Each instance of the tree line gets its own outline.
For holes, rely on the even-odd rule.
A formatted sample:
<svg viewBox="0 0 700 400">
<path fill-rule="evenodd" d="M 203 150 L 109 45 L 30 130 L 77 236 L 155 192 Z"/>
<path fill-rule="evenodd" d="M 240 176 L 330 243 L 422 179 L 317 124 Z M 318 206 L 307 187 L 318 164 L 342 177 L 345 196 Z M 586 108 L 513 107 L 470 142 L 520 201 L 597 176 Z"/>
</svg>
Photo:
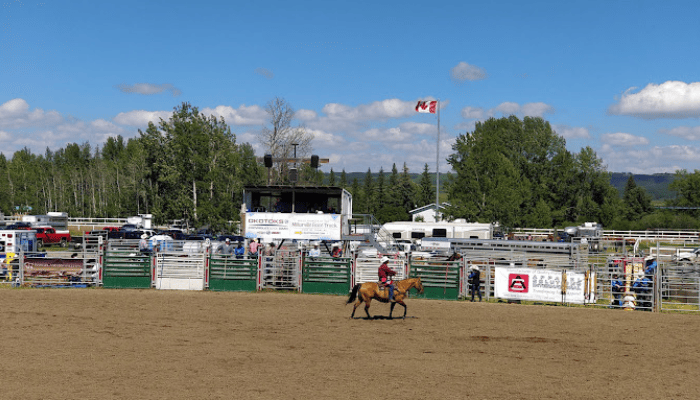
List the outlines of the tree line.
<svg viewBox="0 0 700 400">
<path fill-rule="evenodd" d="M 239 220 L 244 185 L 289 184 L 290 178 L 284 166 L 278 165 L 270 171 L 263 166 L 250 143 L 239 143 L 224 119 L 205 115 L 188 103 L 181 103 L 167 120 L 151 124 L 135 138 L 109 137 L 102 147 L 71 143 L 58 150 L 38 155 L 25 148 L 14 153 L 10 160 L 0 153 L 0 211 L 8 215 L 18 212 L 41 214 L 51 211 L 63 211 L 72 216 L 91 217 L 121 217 L 145 213 L 153 214 L 156 224 L 182 219 L 192 227 L 206 226 L 223 231 Z M 678 228 L 698 229 L 698 210 L 689 209 L 660 211 L 651 207 L 651 198 L 630 176 L 622 197 L 610 183 L 610 174 L 592 149 L 587 146 L 577 153 L 568 152 L 563 139 L 541 118 L 511 116 L 477 123 L 473 131 L 459 135 L 447 160 L 453 168 L 441 189 L 441 199 L 448 203 L 444 217 L 449 220 L 461 218 L 471 222 L 498 222 L 504 227 L 533 227 L 548 228 L 586 221 L 596 221 L 615 229 Z M 414 182 L 405 163 L 400 169 L 394 163 L 390 172 L 368 170 L 363 178 L 349 180 L 345 171 L 324 173 L 304 165 L 300 167 L 297 184 L 341 186 L 353 194 L 353 213 L 372 214 L 381 222 L 410 219 L 409 210 L 435 203 L 435 187 L 426 163 L 418 182 Z M 295 111 L 283 100 L 276 99 L 268 104 L 270 126 L 263 129 L 261 144 L 278 158 L 290 157 L 293 143 L 303 143 L 300 153 L 311 154 L 312 142 L 303 127 L 289 128 Z M 700 204 L 700 171 L 679 171 L 670 187 L 678 193 L 668 206 L 686 207 Z"/>
</svg>

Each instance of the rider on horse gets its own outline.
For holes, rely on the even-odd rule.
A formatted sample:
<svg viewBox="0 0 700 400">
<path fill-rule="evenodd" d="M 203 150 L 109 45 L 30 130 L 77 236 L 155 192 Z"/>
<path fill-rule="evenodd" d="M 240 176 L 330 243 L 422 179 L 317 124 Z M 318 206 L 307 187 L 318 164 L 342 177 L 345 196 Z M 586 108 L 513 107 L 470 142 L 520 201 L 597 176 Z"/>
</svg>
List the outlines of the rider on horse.
<svg viewBox="0 0 700 400">
<path fill-rule="evenodd" d="M 386 255 L 381 258 L 381 264 L 378 271 L 378 275 L 380 280 L 381 285 L 388 286 L 389 290 L 389 294 L 388 301 L 391 302 L 393 298 L 393 288 L 392 281 L 388 278 L 392 276 L 396 275 L 396 272 L 391 269 L 388 265 L 389 259 Z"/>
</svg>

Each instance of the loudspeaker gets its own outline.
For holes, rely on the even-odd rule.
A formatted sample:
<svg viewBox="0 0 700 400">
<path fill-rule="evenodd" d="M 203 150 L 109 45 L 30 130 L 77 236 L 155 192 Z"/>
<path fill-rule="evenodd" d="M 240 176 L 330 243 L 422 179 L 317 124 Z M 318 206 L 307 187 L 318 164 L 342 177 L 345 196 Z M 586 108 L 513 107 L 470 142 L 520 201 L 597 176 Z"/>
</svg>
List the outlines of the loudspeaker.
<svg viewBox="0 0 700 400">
<path fill-rule="evenodd" d="M 317 155 L 312 155 L 311 158 L 311 163 L 310 163 L 312 168 L 318 168 L 319 164 L 319 156 Z"/>
<path fill-rule="evenodd" d="M 273 163 L 271 154 L 265 154 L 264 157 L 264 163 L 265 167 L 270 168 L 272 167 Z"/>
<path fill-rule="evenodd" d="M 290 182 L 297 182 L 298 177 L 298 173 L 297 168 L 291 168 L 289 171 L 289 178 Z"/>
</svg>

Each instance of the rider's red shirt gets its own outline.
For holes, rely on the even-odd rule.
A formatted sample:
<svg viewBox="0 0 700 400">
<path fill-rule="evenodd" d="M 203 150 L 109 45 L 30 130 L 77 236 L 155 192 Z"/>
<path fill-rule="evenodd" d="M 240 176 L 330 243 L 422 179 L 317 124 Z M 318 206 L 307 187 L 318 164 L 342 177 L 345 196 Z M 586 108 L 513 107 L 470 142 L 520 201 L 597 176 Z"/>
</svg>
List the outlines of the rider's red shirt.
<svg viewBox="0 0 700 400">
<path fill-rule="evenodd" d="M 396 272 L 392 270 L 392 269 L 388 267 L 388 264 L 383 264 L 379 267 L 378 274 L 381 282 L 382 278 L 387 278 L 396 275 Z"/>
</svg>

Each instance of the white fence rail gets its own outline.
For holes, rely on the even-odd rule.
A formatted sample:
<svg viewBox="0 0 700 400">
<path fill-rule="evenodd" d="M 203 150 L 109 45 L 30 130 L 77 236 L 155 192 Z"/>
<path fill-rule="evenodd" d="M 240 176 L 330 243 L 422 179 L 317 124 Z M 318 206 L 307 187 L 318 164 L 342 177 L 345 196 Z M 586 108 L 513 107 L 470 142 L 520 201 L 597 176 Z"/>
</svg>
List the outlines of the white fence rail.
<svg viewBox="0 0 700 400">
<path fill-rule="evenodd" d="M 653 241 L 660 240 L 673 242 L 678 241 L 695 243 L 700 242 L 700 232 L 687 230 L 646 230 L 642 231 L 622 230 L 603 230 L 602 236 L 605 238 L 612 238 L 639 239 L 643 241 Z M 554 229 L 527 228 L 516 228 L 512 231 L 516 236 L 530 235 L 534 238 L 540 238 L 552 236 L 556 233 Z M 563 228 L 557 231 L 563 231 Z"/>
</svg>

